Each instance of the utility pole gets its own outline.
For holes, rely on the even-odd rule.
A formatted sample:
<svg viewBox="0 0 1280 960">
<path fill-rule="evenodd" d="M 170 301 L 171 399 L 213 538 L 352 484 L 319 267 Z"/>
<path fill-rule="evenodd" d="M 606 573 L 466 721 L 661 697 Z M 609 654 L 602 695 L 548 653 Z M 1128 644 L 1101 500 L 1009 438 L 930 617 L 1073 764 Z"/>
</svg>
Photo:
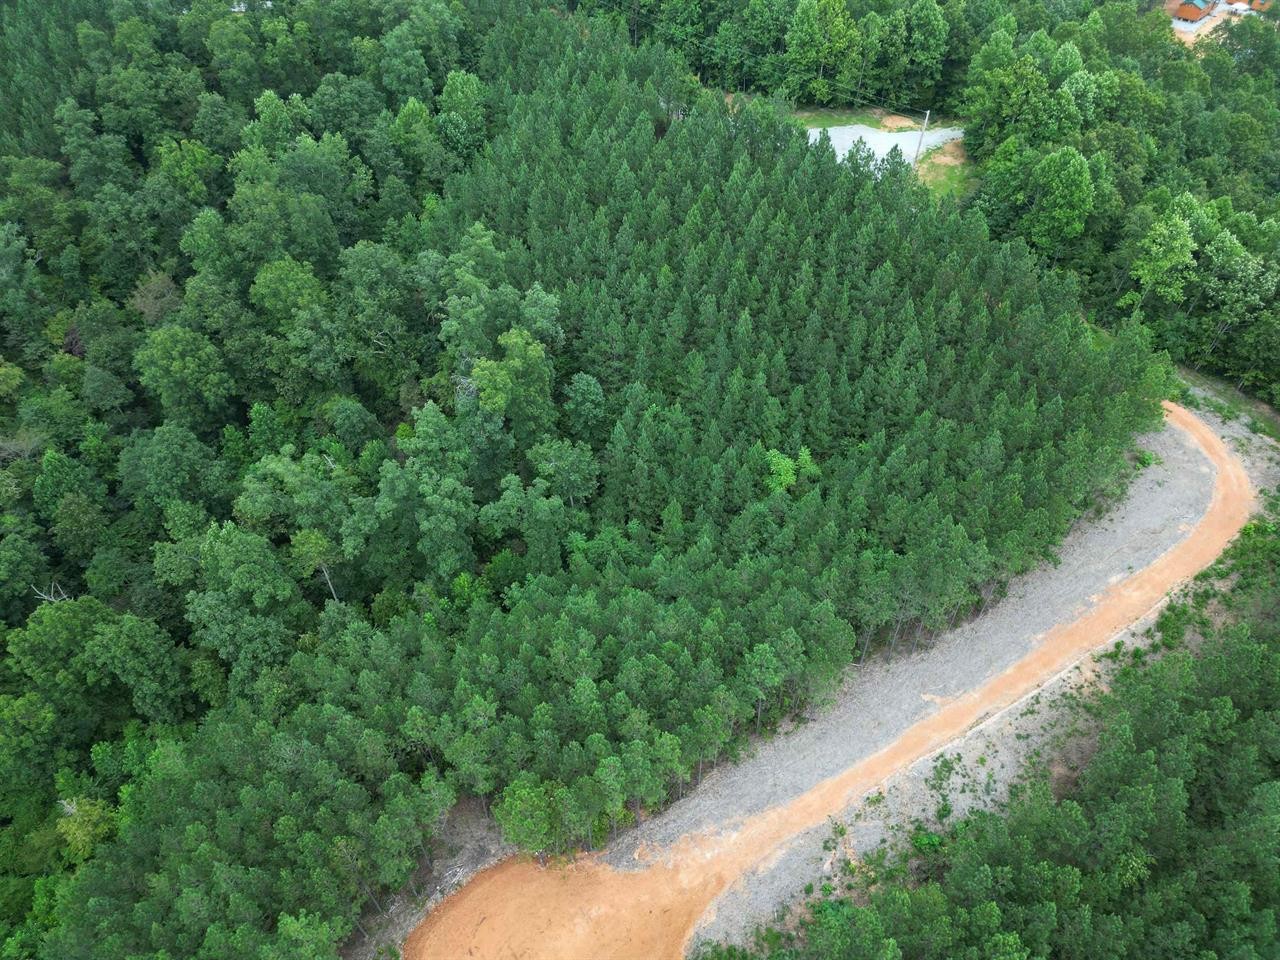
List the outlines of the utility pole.
<svg viewBox="0 0 1280 960">
<path fill-rule="evenodd" d="M 916 151 L 913 159 L 912 166 L 914 167 L 918 162 L 923 143 L 924 136 L 927 129 L 931 113 L 931 109 L 927 109 L 924 121 L 921 129 Z"/>
</svg>

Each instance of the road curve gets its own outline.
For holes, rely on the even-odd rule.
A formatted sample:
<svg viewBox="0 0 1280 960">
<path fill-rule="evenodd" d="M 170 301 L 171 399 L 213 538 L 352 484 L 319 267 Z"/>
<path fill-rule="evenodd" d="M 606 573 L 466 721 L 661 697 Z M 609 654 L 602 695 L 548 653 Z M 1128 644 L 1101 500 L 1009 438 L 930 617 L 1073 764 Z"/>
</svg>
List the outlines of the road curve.
<svg viewBox="0 0 1280 960">
<path fill-rule="evenodd" d="M 654 854 L 640 870 L 617 870 L 593 854 L 564 867 L 541 868 L 527 859 L 512 858 L 482 872 L 431 912 L 404 943 L 404 960 L 509 960 L 679 960 L 698 921 L 715 899 L 747 871 L 763 862 L 799 833 L 818 826 L 893 775 L 941 748 L 976 724 L 1030 694 L 1149 613 L 1173 589 L 1210 565 L 1244 525 L 1254 507 L 1254 491 L 1241 462 L 1205 424 L 1182 407 L 1166 402 L 1166 419 L 1196 445 L 1216 470 L 1210 505 L 1189 533 L 1149 565 L 1109 587 L 1081 617 L 1050 629 L 1030 652 L 999 673 L 910 726 L 891 743 L 785 803 L 755 814 L 725 830 L 691 835 Z"/>
</svg>

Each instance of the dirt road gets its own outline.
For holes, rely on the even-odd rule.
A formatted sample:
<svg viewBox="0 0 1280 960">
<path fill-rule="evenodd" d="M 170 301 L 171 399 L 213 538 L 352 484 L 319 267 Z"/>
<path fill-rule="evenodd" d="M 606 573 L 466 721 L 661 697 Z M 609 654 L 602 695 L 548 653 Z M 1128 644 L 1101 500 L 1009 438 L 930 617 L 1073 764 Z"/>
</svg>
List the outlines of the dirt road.
<svg viewBox="0 0 1280 960">
<path fill-rule="evenodd" d="M 941 748 L 976 723 L 1020 700 L 1146 615 L 1173 588 L 1211 564 L 1246 521 L 1254 505 L 1252 486 L 1241 462 L 1209 428 L 1183 408 L 1166 403 L 1167 420 L 1213 469 L 1212 494 L 1193 527 L 1146 566 L 1115 581 L 1089 600 L 1081 614 L 1034 637 L 1029 651 L 984 681 L 939 702 L 885 744 L 785 802 L 633 855 L 630 870 L 611 856 L 584 857 L 569 866 L 544 869 L 527 860 L 511 859 L 483 872 L 432 912 L 405 942 L 406 960 L 451 960 L 455 958 L 521 958 L 525 960 L 613 960 L 681 957 L 694 927 L 713 902 L 738 879 L 781 853 L 792 838 L 819 825 L 898 771 Z M 824 716 L 809 727 L 829 722 Z"/>
</svg>

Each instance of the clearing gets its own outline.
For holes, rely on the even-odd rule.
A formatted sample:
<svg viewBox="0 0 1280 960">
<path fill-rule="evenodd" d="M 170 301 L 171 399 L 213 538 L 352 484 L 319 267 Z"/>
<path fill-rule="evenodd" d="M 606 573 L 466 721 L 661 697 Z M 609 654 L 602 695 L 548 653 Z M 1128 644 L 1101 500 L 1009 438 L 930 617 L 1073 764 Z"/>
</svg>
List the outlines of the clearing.
<svg viewBox="0 0 1280 960">
<path fill-rule="evenodd" d="M 1203 38 L 1210 35 L 1222 24 L 1249 15 L 1256 15 L 1245 3 L 1220 3 L 1203 19 L 1194 23 L 1180 20 L 1174 16 L 1182 0 L 1166 0 L 1164 7 L 1165 11 L 1171 18 L 1171 25 L 1175 34 L 1184 45 L 1192 47 Z"/>
<path fill-rule="evenodd" d="M 1158 459 L 1137 477 L 1123 501 L 1098 522 L 1080 524 L 1064 543 L 1057 566 L 1046 565 L 1011 583 L 1007 599 L 916 655 L 870 665 L 845 684 L 832 706 L 792 732 L 759 745 L 754 757 L 714 771 L 693 794 L 629 833 L 601 853 L 580 857 L 568 866 L 541 867 L 527 858 L 510 858 L 477 875 L 430 913 L 404 944 L 405 960 L 463 957 L 553 958 L 559 960 L 680 957 L 710 908 L 726 929 L 741 930 L 745 919 L 760 921 L 759 902 L 785 900 L 804 881 L 784 868 L 790 848 L 899 773 L 935 753 L 978 724 L 1029 697 L 1160 605 L 1169 591 L 1212 563 L 1246 521 L 1254 505 L 1253 487 L 1241 461 L 1215 433 L 1186 409 L 1167 403 L 1168 427 L 1144 441 Z"/>
<path fill-rule="evenodd" d="M 937 196 L 950 196 L 960 200 L 976 191 L 979 182 L 972 163 L 969 159 L 962 140 L 953 140 L 926 153 L 917 164 L 917 176 Z"/>
</svg>

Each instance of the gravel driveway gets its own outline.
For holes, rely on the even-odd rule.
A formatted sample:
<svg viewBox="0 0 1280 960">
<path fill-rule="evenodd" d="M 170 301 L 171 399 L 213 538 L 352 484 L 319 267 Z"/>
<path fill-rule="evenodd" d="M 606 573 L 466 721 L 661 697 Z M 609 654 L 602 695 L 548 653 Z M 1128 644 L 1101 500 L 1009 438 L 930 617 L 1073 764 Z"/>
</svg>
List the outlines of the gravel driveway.
<svg viewBox="0 0 1280 960">
<path fill-rule="evenodd" d="M 914 160 L 921 133 L 917 130 L 891 131 L 858 124 L 808 130 L 810 141 L 817 144 L 826 133 L 839 159 L 843 159 L 859 140 L 879 159 L 885 158 L 896 147 L 908 161 Z M 962 127 L 936 127 L 926 131 L 920 152 L 921 156 L 931 149 L 962 137 L 964 132 Z"/>
</svg>

